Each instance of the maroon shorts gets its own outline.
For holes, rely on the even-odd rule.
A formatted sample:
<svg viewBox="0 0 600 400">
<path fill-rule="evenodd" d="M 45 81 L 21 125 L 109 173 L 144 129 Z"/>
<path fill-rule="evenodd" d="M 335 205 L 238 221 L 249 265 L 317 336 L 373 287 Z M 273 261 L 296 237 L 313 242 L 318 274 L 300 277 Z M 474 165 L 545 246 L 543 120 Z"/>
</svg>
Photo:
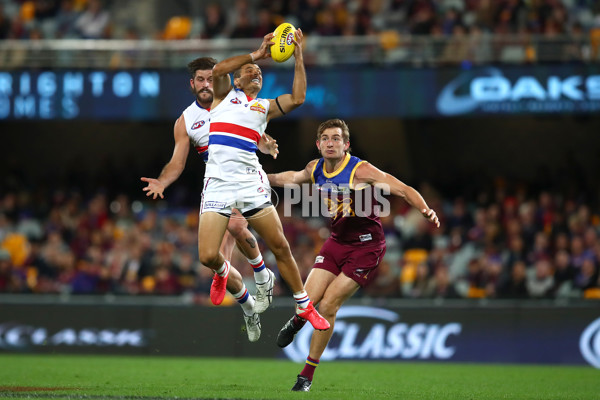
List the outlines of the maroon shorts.
<svg viewBox="0 0 600 400">
<path fill-rule="evenodd" d="M 385 253 L 386 249 L 385 243 L 367 246 L 355 245 L 347 245 L 341 244 L 334 240 L 329 238 L 322 247 L 315 261 L 313 268 L 320 268 L 331 272 L 337 276 L 341 272 L 358 283 L 362 287 L 368 285 L 375 277 L 377 272 L 376 270 Z"/>
</svg>

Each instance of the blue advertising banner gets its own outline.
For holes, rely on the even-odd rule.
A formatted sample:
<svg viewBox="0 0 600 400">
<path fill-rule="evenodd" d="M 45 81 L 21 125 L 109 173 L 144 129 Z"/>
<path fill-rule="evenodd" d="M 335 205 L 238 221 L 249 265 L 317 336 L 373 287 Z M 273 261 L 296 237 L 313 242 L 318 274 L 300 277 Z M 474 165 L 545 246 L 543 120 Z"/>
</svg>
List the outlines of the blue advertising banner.
<svg viewBox="0 0 600 400">
<path fill-rule="evenodd" d="M 600 369 L 600 310 L 594 304 L 579 306 L 543 306 L 514 304 L 505 306 L 427 306 L 419 307 L 346 305 L 339 310 L 332 338 L 321 360 L 364 360 L 557 364 L 589 365 Z M 242 329 L 243 323 L 239 307 L 164 306 L 156 305 L 30 304 L 4 304 L 0 308 L 0 352 L 145 354 L 284 358 L 303 363 L 309 350 L 312 328 L 307 324 L 288 347 L 282 350 L 274 344 L 276 334 L 290 316 L 292 307 L 275 307 L 262 321 L 263 335 L 257 343 L 249 343 Z M 223 346 L 207 346 L 206 343 L 223 343 Z"/>
<path fill-rule="evenodd" d="M 600 65 L 561 64 L 556 65 L 472 67 L 467 69 L 451 68 L 399 68 L 389 69 L 361 68 L 341 70 L 325 69 L 308 69 L 308 86 L 305 104 L 285 118 L 315 117 L 319 119 L 332 117 L 351 118 L 387 117 L 418 118 L 465 116 L 537 114 L 581 114 L 597 112 L 600 108 Z M 187 72 L 166 70 L 142 71 L 57 70 L 53 71 L 0 71 L 0 120 L 62 120 L 77 119 L 100 120 L 174 120 L 192 101 Z M 292 70 L 264 70 L 262 98 L 272 98 L 290 92 L 293 78 Z"/>
</svg>

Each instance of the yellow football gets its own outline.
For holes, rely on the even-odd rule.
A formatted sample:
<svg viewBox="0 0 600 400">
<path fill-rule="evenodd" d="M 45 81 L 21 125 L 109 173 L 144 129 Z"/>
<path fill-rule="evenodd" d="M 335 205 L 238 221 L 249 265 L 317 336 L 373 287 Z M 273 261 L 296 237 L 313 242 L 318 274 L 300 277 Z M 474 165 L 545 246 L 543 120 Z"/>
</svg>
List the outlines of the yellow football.
<svg viewBox="0 0 600 400">
<path fill-rule="evenodd" d="M 274 61 L 279 62 L 283 62 L 289 59 L 293 54 L 295 49 L 295 45 L 293 41 L 296 29 L 291 23 L 282 23 L 274 30 L 274 36 L 272 40 L 274 43 L 271 47 L 271 56 Z"/>
</svg>

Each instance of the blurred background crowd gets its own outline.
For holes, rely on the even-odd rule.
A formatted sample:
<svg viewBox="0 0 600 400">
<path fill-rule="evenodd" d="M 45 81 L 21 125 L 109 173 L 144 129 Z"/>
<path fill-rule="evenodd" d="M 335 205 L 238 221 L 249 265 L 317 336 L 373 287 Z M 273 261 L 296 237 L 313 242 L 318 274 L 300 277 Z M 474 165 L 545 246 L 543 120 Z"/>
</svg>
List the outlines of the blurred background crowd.
<svg viewBox="0 0 600 400">
<path fill-rule="evenodd" d="M 431 185 L 423 184 L 419 188 L 431 206 L 437 210 L 442 223 L 442 229 L 435 229 L 415 210 L 399 199 L 390 198 L 392 213 L 383 219 L 388 248 L 375 283 L 358 294 L 373 297 L 443 298 L 598 298 L 600 290 L 599 270 L 600 246 L 598 235 L 600 216 L 597 209 L 593 210 L 580 198 L 556 192 L 536 191 L 526 185 L 511 187 L 499 178 L 490 189 L 483 189 L 472 198 L 442 196 Z M 201 303 L 206 303 L 213 272 L 198 263 L 197 249 L 198 208 L 176 207 L 165 202 L 146 202 L 140 194 L 135 201 L 125 194 L 110 195 L 104 191 L 88 194 L 62 190 L 8 191 L 0 194 L 0 292 L 20 293 L 127 294 L 189 295 Z M 281 203 L 279 209 L 285 232 L 304 279 L 308 274 L 320 247 L 329 234 L 327 219 L 296 216 L 284 216 Z M 254 287 L 251 267 L 239 252 L 235 251 L 233 262 L 243 274 L 249 289 Z M 276 271 L 273 255 L 261 244 L 266 262 Z M 287 289 L 279 278 L 276 294 L 284 294 Z M 178 194 L 170 192 L 171 199 Z"/>
<path fill-rule="evenodd" d="M 524 33 L 548 35 L 567 34 L 578 35 L 600 25 L 600 5 L 595 0 L 289 0 L 240 0 L 181 2 L 168 2 L 157 8 L 157 0 L 1 0 L 0 5 L 0 39 L 57 38 L 121 39 L 126 38 L 152 38 L 181 39 L 197 37 L 206 39 L 262 37 L 283 21 L 292 22 L 306 33 L 324 36 L 359 35 L 370 35 L 389 30 L 419 35 L 459 35 L 477 30 L 496 34 Z M 146 16 L 155 16 L 141 20 L 136 17 L 136 10 Z M 184 16 L 173 19 L 174 13 Z M 162 6 L 166 11 L 157 15 Z"/>
<path fill-rule="evenodd" d="M 511 59 L 511 46 L 505 47 L 500 61 L 520 60 L 535 61 L 545 38 L 565 38 L 567 44 L 553 61 L 597 61 L 600 47 L 600 1 L 590 0 L 241 0 L 210 1 L 108 0 L 0 0 L 0 51 L 3 41 L 25 42 L 36 39 L 225 40 L 220 47 L 225 49 L 230 38 L 260 38 L 286 20 L 303 29 L 308 38 L 347 36 L 357 38 L 375 36 L 390 53 L 408 37 L 442 38 L 445 47 L 438 54 L 440 60 L 457 63 L 484 56 L 487 48 L 478 41 L 474 52 L 463 45 L 483 36 L 500 41 L 504 36 L 526 40 L 531 34 L 542 38 L 534 50 L 526 46 L 522 55 Z M 598 180 L 573 188 L 584 175 L 576 169 L 535 183 L 499 177 L 491 185 L 477 181 L 448 186 L 432 180 L 428 183 L 407 181 L 418 189 L 440 216 L 442 229 L 434 229 L 402 200 L 390 198 L 393 213 L 383 219 L 388 249 L 373 286 L 359 292 L 359 296 L 418 298 L 600 298 L 600 216 Z M 105 175 L 99 185 L 92 181 L 79 164 L 69 166 L 66 186 L 60 180 L 39 178 L 53 171 L 40 171 L 37 177 L 25 177 L 22 168 L 30 162 L 26 153 L 16 154 L 17 164 L 0 163 L 0 221 L 0 293 L 35 293 L 185 295 L 206 304 L 213 273 L 199 264 L 196 244 L 200 178 L 170 187 L 166 201 L 155 202 L 144 200 L 138 178 L 161 170 L 167 156 L 141 169 L 97 164 Z M 329 232 L 327 219 L 284 215 L 280 207 L 280 217 L 304 279 Z M 250 265 L 236 250 L 233 263 L 242 273 L 250 290 L 254 287 Z M 14 126 L 11 133 L 48 130 L 45 126 Z M 266 263 L 276 271 L 272 254 L 262 245 Z M 392 159 L 383 168 L 403 179 Z M 288 288 L 278 279 L 277 294 L 284 294 Z M 440 172 L 440 176 L 454 175 L 450 169 Z M 186 62 L 197 56 L 184 55 Z M 177 59 L 178 69 L 186 64 Z M 0 65 L 7 59 L 0 53 Z M 14 68 L 28 68 L 27 62 Z"/>
<path fill-rule="evenodd" d="M 259 38 L 272 31 L 281 22 L 288 21 L 301 28 L 308 37 L 378 37 L 385 51 L 392 52 L 419 37 L 427 37 L 440 42 L 438 56 L 442 62 L 455 63 L 466 60 L 475 61 L 489 57 L 485 53 L 499 52 L 498 58 L 509 62 L 519 60 L 534 62 L 545 52 L 559 53 L 559 60 L 597 60 L 600 41 L 600 3 L 594 0 L 289 0 L 234 0 L 212 1 L 108 0 L 0 0 L 0 39 L 92 39 L 163 40 Z M 562 42 L 560 51 L 556 49 L 556 43 L 546 43 L 546 39 Z M 536 37 L 535 45 L 531 45 L 532 36 Z"/>
</svg>

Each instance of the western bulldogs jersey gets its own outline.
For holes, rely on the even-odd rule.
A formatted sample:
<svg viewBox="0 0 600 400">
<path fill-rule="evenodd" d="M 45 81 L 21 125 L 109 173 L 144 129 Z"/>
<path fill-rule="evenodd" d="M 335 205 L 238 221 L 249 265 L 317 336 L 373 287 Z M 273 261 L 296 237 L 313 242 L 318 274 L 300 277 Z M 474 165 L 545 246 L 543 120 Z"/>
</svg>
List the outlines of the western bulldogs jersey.
<svg viewBox="0 0 600 400">
<path fill-rule="evenodd" d="M 356 170 L 363 161 L 357 157 L 347 154 L 341 166 L 335 171 L 331 173 L 326 173 L 323 157 L 317 161 L 311 173 L 311 178 L 327 207 L 331 218 L 331 238 L 343 244 L 379 245 L 385 242 L 385 237 L 379 216 L 375 208 L 381 204 L 376 198 L 372 186 L 355 189 L 353 181 Z M 356 210 L 358 205 L 360 209 Z"/>
<path fill-rule="evenodd" d="M 260 98 L 254 99 L 250 98 L 241 90 L 233 88 L 217 107 L 210 110 L 209 157 L 206 168 L 205 177 L 217 178 L 226 181 L 264 181 L 266 177 L 256 154 L 257 145 L 267 126 L 267 116 L 269 109 L 269 100 Z"/>
<path fill-rule="evenodd" d="M 192 144 L 205 161 L 206 163 L 208 159 L 208 141 L 210 121 L 210 109 L 205 109 L 196 101 L 195 101 L 183 111 L 186 126 L 186 130 Z"/>
</svg>

